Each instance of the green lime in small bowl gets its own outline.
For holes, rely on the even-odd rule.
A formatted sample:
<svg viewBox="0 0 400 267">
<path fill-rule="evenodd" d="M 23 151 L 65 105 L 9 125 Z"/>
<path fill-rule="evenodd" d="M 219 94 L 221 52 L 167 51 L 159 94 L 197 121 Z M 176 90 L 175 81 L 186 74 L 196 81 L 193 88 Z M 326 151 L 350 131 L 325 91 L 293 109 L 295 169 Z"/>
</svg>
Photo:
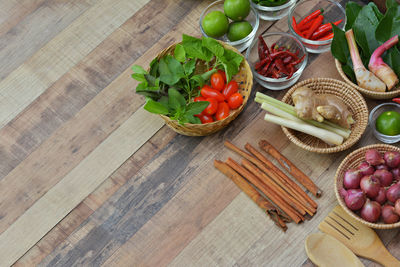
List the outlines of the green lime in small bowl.
<svg viewBox="0 0 400 267">
<path fill-rule="evenodd" d="M 388 110 L 390 111 L 385 111 L 380 114 L 376 120 L 376 129 L 381 133 L 386 135 L 393 136 L 400 134 L 400 113 L 396 111 L 392 110 Z"/>
</svg>

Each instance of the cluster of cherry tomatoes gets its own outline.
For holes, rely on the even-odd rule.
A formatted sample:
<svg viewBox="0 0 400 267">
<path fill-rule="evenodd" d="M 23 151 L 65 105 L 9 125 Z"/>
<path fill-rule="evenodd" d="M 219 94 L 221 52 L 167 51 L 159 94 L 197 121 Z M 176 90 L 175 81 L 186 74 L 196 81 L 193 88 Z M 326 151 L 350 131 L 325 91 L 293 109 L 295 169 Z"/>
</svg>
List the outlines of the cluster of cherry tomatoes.
<svg viewBox="0 0 400 267">
<path fill-rule="evenodd" d="M 233 80 L 226 84 L 226 76 L 224 71 L 220 70 L 213 74 L 210 79 L 211 86 L 205 84 L 200 91 L 201 96 L 194 98 L 194 102 L 203 101 L 208 101 L 209 104 L 200 114 L 194 115 L 201 119 L 202 124 L 213 122 L 216 120 L 221 120 L 226 118 L 230 114 L 230 110 L 240 107 L 243 102 L 243 97 L 238 91 L 238 83 Z"/>
</svg>

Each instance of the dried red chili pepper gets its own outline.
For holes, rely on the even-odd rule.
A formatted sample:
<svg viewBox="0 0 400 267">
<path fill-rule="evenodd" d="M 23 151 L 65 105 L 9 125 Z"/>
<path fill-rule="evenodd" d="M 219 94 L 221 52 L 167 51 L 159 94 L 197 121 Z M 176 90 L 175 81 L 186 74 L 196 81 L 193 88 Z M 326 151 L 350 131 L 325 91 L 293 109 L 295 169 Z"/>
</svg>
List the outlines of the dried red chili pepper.
<svg viewBox="0 0 400 267">
<path fill-rule="evenodd" d="M 267 64 L 268 61 L 271 61 L 267 58 L 264 58 L 264 59 L 260 61 L 255 64 L 255 69 L 257 70 L 263 68 L 264 65 Z"/>
<path fill-rule="evenodd" d="M 258 55 L 260 60 L 266 59 L 265 58 L 266 56 L 265 55 L 264 50 L 261 43 L 262 42 L 258 42 Z"/>
<path fill-rule="evenodd" d="M 287 79 L 291 78 L 293 75 L 295 71 L 295 67 L 291 64 L 288 65 L 289 72 L 289 76 L 288 74 Z"/>
<path fill-rule="evenodd" d="M 283 61 L 284 64 L 288 64 L 294 60 L 291 56 L 288 56 L 284 58 Z"/>
<path fill-rule="evenodd" d="M 283 62 L 281 58 L 277 58 L 275 62 L 276 62 L 276 65 L 280 73 L 282 73 L 286 75 L 289 75 L 289 71 L 288 71 L 283 63 Z"/>
<path fill-rule="evenodd" d="M 290 63 L 288 63 L 294 66 L 300 63 L 304 60 L 305 55 L 302 56 L 302 57 L 295 61 L 293 61 Z"/>
</svg>

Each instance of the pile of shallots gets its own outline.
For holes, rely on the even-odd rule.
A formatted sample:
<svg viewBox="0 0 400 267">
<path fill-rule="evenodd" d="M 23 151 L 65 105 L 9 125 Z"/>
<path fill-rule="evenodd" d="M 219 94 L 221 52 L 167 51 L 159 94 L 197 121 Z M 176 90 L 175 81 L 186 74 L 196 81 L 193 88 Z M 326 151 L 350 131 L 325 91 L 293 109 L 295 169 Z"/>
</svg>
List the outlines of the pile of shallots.
<svg viewBox="0 0 400 267">
<path fill-rule="evenodd" d="M 400 152 L 392 151 L 385 152 L 383 156 L 376 149 L 369 149 L 365 155 L 365 160 L 359 165 L 357 169 L 350 169 L 345 172 L 343 180 L 343 187 L 339 193 L 343 197 L 347 207 L 352 210 L 358 212 L 363 219 L 370 222 L 376 222 L 381 218 L 384 223 L 388 224 L 397 223 L 400 219 Z"/>
</svg>

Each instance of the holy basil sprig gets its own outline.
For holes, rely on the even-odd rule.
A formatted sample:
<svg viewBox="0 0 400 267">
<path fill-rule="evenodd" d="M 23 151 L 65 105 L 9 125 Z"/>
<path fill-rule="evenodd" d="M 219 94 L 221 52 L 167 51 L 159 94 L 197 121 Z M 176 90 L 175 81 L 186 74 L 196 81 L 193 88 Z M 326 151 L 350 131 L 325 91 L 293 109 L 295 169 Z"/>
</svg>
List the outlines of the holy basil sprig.
<svg viewBox="0 0 400 267">
<path fill-rule="evenodd" d="M 187 122 L 192 123 L 200 123 L 200 120 L 193 115 L 201 113 L 207 106 L 209 102 L 192 102 L 192 98 L 199 95 L 199 90 L 217 69 L 224 69 L 228 81 L 239 71 L 239 67 L 243 59 L 243 56 L 225 48 L 217 41 L 211 38 L 205 37 L 201 39 L 186 35 L 182 35 L 182 43 L 176 45 L 172 56 L 168 54 L 159 59 L 155 59 L 151 62 L 149 72 L 137 64 L 132 67 L 133 71 L 132 78 L 140 82 L 136 88 L 136 93 L 146 96 L 146 103 L 144 107 L 148 112 L 166 115 L 182 124 Z M 203 71 L 199 71 L 196 67 L 198 63 L 203 67 Z"/>
<path fill-rule="evenodd" d="M 353 29 L 356 41 L 360 49 L 360 57 L 366 67 L 374 50 L 394 35 L 400 33 L 400 7 L 395 0 L 386 0 L 387 11 L 384 15 L 380 12 L 375 4 L 371 2 L 367 5 L 361 6 L 356 3 L 351 1 L 346 4 L 346 21 L 345 30 Z M 342 63 L 342 69 L 350 79 L 356 82 L 349 50 L 344 32 L 340 29 L 333 25 L 334 36 L 331 47 L 332 55 Z M 394 71 L 400 77 L 400 51 L 396 45 L 385 53 L 383 59 Z"/>
</svg>

